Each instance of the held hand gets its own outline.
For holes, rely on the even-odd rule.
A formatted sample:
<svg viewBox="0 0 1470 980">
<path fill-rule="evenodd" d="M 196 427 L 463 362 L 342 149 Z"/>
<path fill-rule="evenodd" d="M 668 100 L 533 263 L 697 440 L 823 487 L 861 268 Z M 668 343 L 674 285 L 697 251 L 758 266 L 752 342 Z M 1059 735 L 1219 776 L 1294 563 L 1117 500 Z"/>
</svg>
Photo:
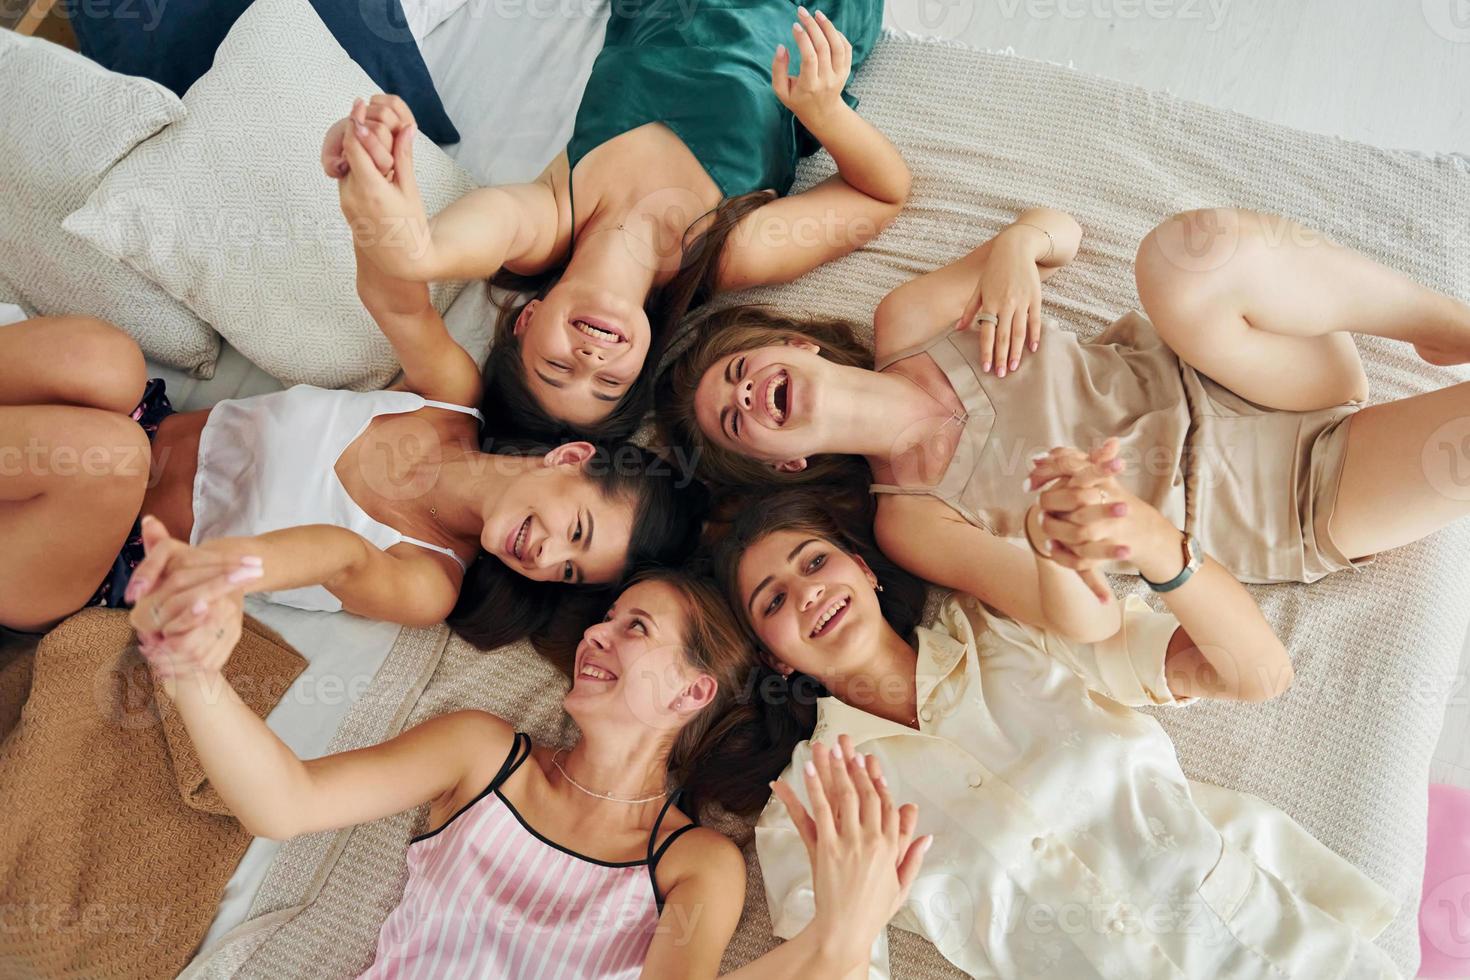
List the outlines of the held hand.
<svg viewBox="0 0 1470 980">
<path fill-rule="evenodd" d="M 350 225 L 356 244 L 387 274 L 410 279 L 415 278 L 413 266 L 428 247 L 430 239 L 428 220 L 415 178 L 412 145 L 417 127 L 410 122 L 395 133 L 392 145 L 392 167 L 385 177 L 355 127 L 344 134 L 343 145 L 349 172 L 339 183 L 339 197 L 341 208 Z"/>
<path fill-rule="evenodd" d="M 394 164 L 392 152 L 395 134 L 405 126 L 413 123 L 413 118 L 406 105 L 397 96 L 375 95 L 370 100 L 356 99 L 348 116 L 334 124 L 328 131 L 323 143 L 321 158 L 324 171 L 329 177 L 340 180 L 349 172 L 350 166 L 345 154 L 344 137 L 349 130 L 354 131 L 368 150 L 374 164 L 385 177 L 391 177 Z"/>
<path fill-rule="evenodd" d="M 810 129 L 827 112 L 844 105 L 842 95 L 852 67 L 852 45 L 823 12 L 818 11 L 815 17 L 803 7 L 798 7 L 798 21 L 793 27 L 793 37 L 801 58 L 800 74 L 793 78 L 789 75 L 790 53 L 784 45 L 778 46 L 772 65 L 772 87 L 779 101 Z"/>
<path fill-rule="evenodd" d="M 229 556 L 188 545 L 169 536 L 162 523 L 151 517 L 144 517 L 142 530 L 146 556 L 134 571 L 124 598 L 134 603 L 130 618 L 145 654 L 154 663 L 151 654 L 168 653 L 171 663 L 162 669 L 167 676 L 197 670 L 219 670 L 238 638 L 238 621 L 242 615 L 243 594 L 249 583 L 264 576 L 259 558 Z"/>
<path fill-rule="evenodd" d="M 787 808 L 811 860 L 817 913 L 812 925 L 827 939 L 861 963 L 874 939 L 902 905 L 916 879 L 932 837 L 913 838 L 919 809 L 913 804 L 894 806 L 876 758 L 856 755 L 850 737 L 842 735 L 835 750 L 814 742 L 804 778 L 811 809 L 809 814 L 793 790 L 783 782 L 773 783 L 773 790 Z"/>
<path fill-rule="evenodd" d="M 1088 456 L 1075 449 L 1057 449 L 1039 459 L 1028 484 L 1044 487 L 1032 518 L 1049 545 L 1052 561 L 1076 571 L 1102 601 L 1111 593 L 1099 567 L 1110 561 L 1130 559 L 1149 579 L 1163 582 L 1178 572 L 1183 563 L 1182 536 L 1152 505 L 1130 493 L 1116 478 L 1125 470 L 1121 460 L 1116 459 L 1117 440 L 1112 440 Z"/>
<path fill-rule="evenodd" d="M 1027 348 L 1036 351 L 1040 343 L 1042 296 L 1039 268 L 1021 235 L 1008 234 L 1009 229 L 993 239 L 976 288 L 954 329 L 979 332 L 983 371 L 988 372 L 994 367 L 997 378 L 1002 378 L 1017 369 Z"/>
</svg>

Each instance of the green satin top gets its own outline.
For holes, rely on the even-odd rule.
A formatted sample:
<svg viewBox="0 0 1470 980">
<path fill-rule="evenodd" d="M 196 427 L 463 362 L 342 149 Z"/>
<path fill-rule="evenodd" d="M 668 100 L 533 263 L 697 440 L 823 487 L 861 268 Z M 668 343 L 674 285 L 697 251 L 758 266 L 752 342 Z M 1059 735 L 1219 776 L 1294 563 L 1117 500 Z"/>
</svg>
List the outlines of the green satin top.
<svg viewBox="0 0 1470 980">
<path fill-rule="evenodd" d="M 800 54 L 791 38 L 797 5 L 791 0 L 613 0 L 604 47 L 594 63 L 578 112 L 567 155 L 572 169 L 591 149 L 623 133 L 654 121 L 668 126 L 694 154 L 727 198 L 767 188 L 784 194 L 791 188 L 798 160 L 820 146 L 777 99 L 771 86 L 770 67 L 778 44 L 785 44 L 792 56 L 791 74 L 800 72 Z M 881 29 L 882 0 L 810 0 L 805 6 L 814 13 L 820 9 L 852 43 L 854 69 L 868 56 Z M 857 99 L 844 92 L 844 99 L 854 106 Z"/>
</svg>

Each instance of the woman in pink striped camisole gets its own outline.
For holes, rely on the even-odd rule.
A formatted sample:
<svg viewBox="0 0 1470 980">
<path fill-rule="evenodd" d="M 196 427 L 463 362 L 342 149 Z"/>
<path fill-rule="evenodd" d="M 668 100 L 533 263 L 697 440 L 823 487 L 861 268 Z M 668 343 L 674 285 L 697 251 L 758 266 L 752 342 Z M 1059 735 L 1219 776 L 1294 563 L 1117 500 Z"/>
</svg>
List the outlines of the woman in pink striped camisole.
<svg viewBox="0 0 1470 980">
<path fill-rule="evenodd" d="M 192 562 L 169 560 L 190 550 L 153 525 L 147 545 L 165 558 L 163 578 L 133 612 L 142 651 L 177 705 L 211 781 L 242 824 L 255 834 L 278 839 L 372 820 L 428 803 L 428 831 L 409 842 L 404 898 L 384 922 L 366 978 L 588 978 L 715 977 L 744 905 L 745 861 L 736 844 L 693 820 L 697 805 L 679 806 L 682 782 L 700 795 L 734 798 L 702 787 L 728 784 L 733 743 L 743 743 L 731 707 L 754 654 L 714 585 L 682 572 L 659 570 L 637 576 L 577 645 L 572 683 L 563 703 L 582 735 L 569 749 L 538 746 L 504 720 L 482 711 L 462 710 L 431 719 L 377 746 L 302 762 L 241 702 L 219 672 L 241 633 L 242 598 L 226 567 L 204 582 Z M 850 741 L 831 751 L 819 748 L 804 776 L 810 814 L 786 783 L 770 784 L 790 808 L 811 860 L 816 914 L 804 932 L 728 976 L 748 979 L 863 974 L 871 945 L 905 897 L 930 841 L 913 837 L 918 808 L 893 804 L 875 761 L 853 753 Z M 149 629 L 153 609 L 197 608 L 193 628 L 166 635 Z M 701 768 L 722 764 L 723 780 L 702 779 Z"/>
</svg>

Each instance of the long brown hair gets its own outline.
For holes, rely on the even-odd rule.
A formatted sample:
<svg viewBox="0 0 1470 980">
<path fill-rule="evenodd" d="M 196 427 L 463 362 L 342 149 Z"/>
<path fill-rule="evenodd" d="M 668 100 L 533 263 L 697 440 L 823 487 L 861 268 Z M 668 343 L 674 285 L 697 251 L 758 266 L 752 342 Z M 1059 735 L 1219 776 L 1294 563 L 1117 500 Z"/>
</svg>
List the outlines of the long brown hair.
<svg viewBox="0 0 1470 980">
<path fill-rule="evenodd" d="M 675 362 L 659 385 L 658 418 L 663 438 L 686 449 L 707 481 L 746 488 L 773 484 L 868 483 L 868 469 L 864 460 L 855 456 L 827 455 L 810 458 L 806 468 L 798 472 L 780 472 L 760 461 L 717 446 L 700 430 L 695 413 L 695 396 L 702 377 L 711 366 L 730 355 L 759 348 L 801 342 L 815 344 L 824 359 L 840 365 L 872 369 L 874 353 L 858 338 L 854 323 L 837 317 L 795 317 L 763 305 L 736 305 L 705 315 L 692 328 L 700 338 Z"/>
<path fill-rule="evenodd" d="M 756 647 L 761 661 L 746 686 L 755 693 L 750 702 L 751 715 L 759 720 L 749 729 L 760 734 L 746 745 L 748 767 L 761 773 L 784 770 L 797 743 L 810 737 L 816 723 L 816 700 L 827 693 L 818 680 L 799 671 L 784 676 L 773 668 L 774 654 L 761 648 L 738 588 L 739 561 L 747 550 L 765 537 L 781 531 L 796 531 L 819 539 L 865 561 L 883 587 L 877 595 L 883 617 L 900 636 L 908 636 L 920 622 L 928 593 L 924 582 L 886 558 L 873 539 L 871 497 L 828 487 L 806 487 L 784 490 L 741 513 L 715 547 L 712 558 L 713 574 L 731 608 L 735 609 L 748 640 Z"/>
<path fill-rule="evenodd" d="M 716 290 L 721 258 L 733 228 L 747 215 L 776 197 L 772 191 L 759 191 L 723 200 L 710 217 L 708 227 L 684 245 L 680 268 L 669 282 L 652 290 L 644 304 L 652 330 L 652 342 L 638 377 L 602 421 L 577 427 L 552 416 L 541 405 L 525 380 L 519 340 L 515 334 L 515 324 L 531 299 L 543 299 L 564 273 L 566 266 L 530 277 L 503 270 L 491 278 L 491 286 L 503 291 L 496 302 L 499 312 L 491 351 L 485 366 L 482 405 L 487 434 L 522 436 L 555 443 L 585 439 L 602 445 L 629 439 L 651 407 L 657 367 L 666 341 L 685 314 L 709 300 Z"/>
<path fill-rule="evenodd" d="M 656 582 L 672 587 L 682 598 L 686 615 L 683 652 L 689 666 L 716 679 L 718 691 L 714 699 L 677 733 L 670 748 L 667 766 L 673 780 L 685 793 L 683 805 L 692 816 L 708 803 L 716 803 L 733 813 L 749 813 L 761 808 L 768 796 L 768 783 L 780 774 L 787 760 L 753 763 L 750 750 L 759 740 L 759 712 L 750 705 L 747 695 L 751 673 L 759 666 L 750 640 L 713 579 L 695 570 L 666 567 L 648 568 L 630 577 L 622 587 L 623 591 L 639 583 Z M 574 660 L 577 640 L 569 635 L 546 653 L 567 673 Z"/>
</svg>

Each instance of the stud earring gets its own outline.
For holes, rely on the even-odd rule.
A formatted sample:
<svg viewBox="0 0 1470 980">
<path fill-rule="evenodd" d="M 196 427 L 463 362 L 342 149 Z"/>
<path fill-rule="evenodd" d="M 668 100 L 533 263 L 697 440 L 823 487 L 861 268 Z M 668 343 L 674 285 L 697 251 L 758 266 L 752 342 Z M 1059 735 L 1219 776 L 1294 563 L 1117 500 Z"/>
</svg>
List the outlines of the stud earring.
<svg viewBox="0 0 1470 980">
<path fill-rule="evenodd" d="M 880 593 L 884 591 L 883 584 L 874 582 L 874 587 L 875 591 Z"/>
</svg>

